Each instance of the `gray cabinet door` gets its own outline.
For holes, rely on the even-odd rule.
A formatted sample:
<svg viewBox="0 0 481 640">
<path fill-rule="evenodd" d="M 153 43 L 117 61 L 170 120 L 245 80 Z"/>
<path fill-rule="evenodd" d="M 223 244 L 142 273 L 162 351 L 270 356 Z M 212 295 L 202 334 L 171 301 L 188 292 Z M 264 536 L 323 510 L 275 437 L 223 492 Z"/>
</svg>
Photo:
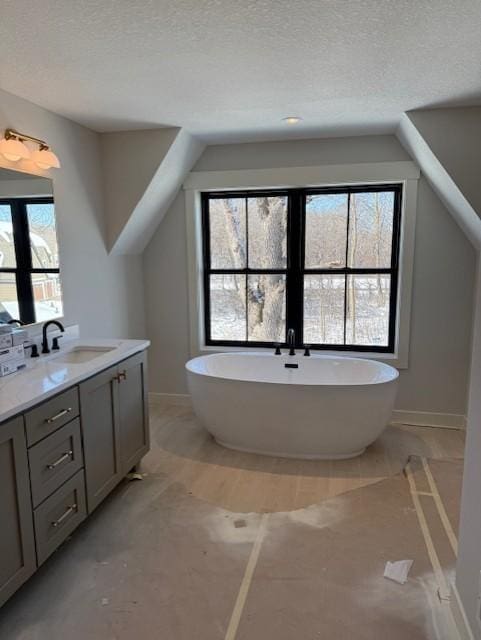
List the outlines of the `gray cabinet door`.
<svg viewBox="0 0 481 640">
<path fill-rule="evenodd" d="M 147 368 L 146 353 L 142 352 L 119 364 L 118 368 L 119 384 L 119 430 L 121 463 L 122 471 L 124 475 L 130 471 L 149 450 L 149 433 L 147 399 Z"/>
<path fill-rule="evenodd" d="M 120 462 L 120 444 L 118 434 L 118 399 L 119 385 L 117 379 L 118 367 L 115 366 L 80 384 L 81 419 L 84 445 L 84 460 L 86 483 L 88 512 L 91 513 L 110 492 L 122 478 L 122 474 Z"/>
<path fill-rule="evenodd" d="M 30 492 L 26 442 L 24 426 L 22 416 L 0 425 L 0 510 L 2 526 L 0 528 L 0 606 L 27 580 L 34 571 L 36 567 L 31 498 Z"/>
</svg>

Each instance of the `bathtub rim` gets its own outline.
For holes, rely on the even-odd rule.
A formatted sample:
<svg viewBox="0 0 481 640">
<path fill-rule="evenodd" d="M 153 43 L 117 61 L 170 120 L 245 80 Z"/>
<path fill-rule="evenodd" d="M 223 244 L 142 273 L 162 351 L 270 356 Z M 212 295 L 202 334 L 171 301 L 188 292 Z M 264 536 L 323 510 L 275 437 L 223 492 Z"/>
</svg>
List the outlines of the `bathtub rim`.
<svg viewBox="0 0 481 640">
<path fill-rule="evenodd" d="M 386 380 L 369 382 L 361 381 L 358 383 L 350 383 L 303 382 L 303 383 L 287 381 L 261 380 L 234 378 L 235 377 L 215 375 L 207 372 L 196 371 L 192 369 L 192 363 L 201 360 L 234 355 L 237 356 L 254 356 L 256 355 L 268 358 L 280 357 L 272 354 L 258 351 L 235 351 L 233 352 L 227 352 L 203 354 L 190 359 L 185 363 L 185 368 L 188 374 L 214 380 L 221 383 L 233 382 L 239 384 L 257 384 L 280 385 L 292 387 L 326 387 L 331 389 L 350 388 L 366 388 L 383 385 L 397 383 L 400 375 L 399 371 L 391 365 L 371 359 L 348 356 L 344 356 L 321 354 L 311 354 L 310 358 L 328 360 L 346 360 L 373 363 L 382 368 L 387 368 L 392 373 L 392 377 Z M 300 355 L 296 357 L 302 358 L 306 356 Z M 295 357 L 282 354 L 285 357 Z"/>
</svg>

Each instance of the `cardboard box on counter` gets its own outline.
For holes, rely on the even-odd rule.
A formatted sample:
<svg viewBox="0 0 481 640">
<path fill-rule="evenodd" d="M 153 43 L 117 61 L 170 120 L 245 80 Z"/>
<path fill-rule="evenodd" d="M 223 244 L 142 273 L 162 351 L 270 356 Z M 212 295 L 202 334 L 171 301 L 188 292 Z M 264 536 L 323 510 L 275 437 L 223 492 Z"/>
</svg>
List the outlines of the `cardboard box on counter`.
<svg viewBox="0 0 481 640">
<path fill-rule="evenodd" d="M 24 359 L 24 348 L 23 344 L 15 346 L 12 346 L 8 348 L 4 348 L 0 349 L 0 364 L 11 360 L 19 360 Z"/>
<path fill-rule="evenodd" d="M 0 349 L 7 348 L 13 346 L 13 344 L 12 333 L 10 332 L 11 333 L 0 334 Z"/>
<path fill-rule="evenodd" d="M 30 342 L 29 338 L 28 331 L 24 329 L 14 329 L 11 335 L 12 337 L 12 346 L 23 345 Z"/>
<path fill-rule="evenodd" d="M 0 377 L 3 377 L 7 375 L 12 374 L 26 367 L 25 359 L 18 360 L 11 360 L 6 362 L 0 363 Z"/>
<path fill-rule="evenodd" d="M 5 324 L 0 324 L 0 335 L 6 334 L 10 334 L 13 330 L 13 325 Z"/>
<path fill-rule="evenodd" d="M 28 344 L 30 341 L 28 331 L 25 329 L 17 327 L 10 325 L 0 324 L 0 349 L 5 347 L 16 346 L 22 344 Z"/>
</svg>

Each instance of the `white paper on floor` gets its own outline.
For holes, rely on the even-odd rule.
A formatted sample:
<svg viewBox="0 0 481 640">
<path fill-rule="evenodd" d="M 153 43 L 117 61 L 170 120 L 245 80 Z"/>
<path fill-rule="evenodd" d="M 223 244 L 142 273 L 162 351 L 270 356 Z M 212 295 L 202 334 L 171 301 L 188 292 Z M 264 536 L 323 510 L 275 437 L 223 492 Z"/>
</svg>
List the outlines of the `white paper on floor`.
<svg viewBox="0 0 481 640">
<path fill-rule="evenodd" d="M 392 580 L 400 584 L 405 584 L 407 581 L 409 572 L 413 564 L 413 560 L 408 559 L 393 562 L 387 561 L 384 572 L 384 578 Z"/>
</svg>

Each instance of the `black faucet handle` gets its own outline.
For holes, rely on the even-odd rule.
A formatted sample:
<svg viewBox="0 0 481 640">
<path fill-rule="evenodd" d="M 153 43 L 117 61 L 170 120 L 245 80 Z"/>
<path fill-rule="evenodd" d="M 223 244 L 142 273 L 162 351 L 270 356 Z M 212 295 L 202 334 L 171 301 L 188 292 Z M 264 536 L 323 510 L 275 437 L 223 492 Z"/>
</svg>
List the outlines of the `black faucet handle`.
<svg viewBox="0 0 481 640">
<path fill-rule="evenodd" d="M 57 336 L 53 337 L 52 342 L 52 350 L 58 350 L 60 349 L 58 341 L 60 341 L 58 340 L 64 336 L 61 335 L 59 336 Z"/>
<path fill-rule="evenodd" d="M 31 358 L 35 358 L 39 357 L 38 349 L 37 344 L 33 343 L 28 345 L 27 346 L 26 344 L 25 349 L 31 349 Z"/>
<path fill-rule="evenodd" d="M 309 356 L 311 355 L 310 352 L 311 345 L 309 344 L 305 344 L 304 347 L 304 356 L 310 357 Z"/>
<path fill-rule="evenodd" d="M 281 348 L 281 343 L 274 343 L 275 351 L 275 355 L 282 355 Z"/>
</svg>

